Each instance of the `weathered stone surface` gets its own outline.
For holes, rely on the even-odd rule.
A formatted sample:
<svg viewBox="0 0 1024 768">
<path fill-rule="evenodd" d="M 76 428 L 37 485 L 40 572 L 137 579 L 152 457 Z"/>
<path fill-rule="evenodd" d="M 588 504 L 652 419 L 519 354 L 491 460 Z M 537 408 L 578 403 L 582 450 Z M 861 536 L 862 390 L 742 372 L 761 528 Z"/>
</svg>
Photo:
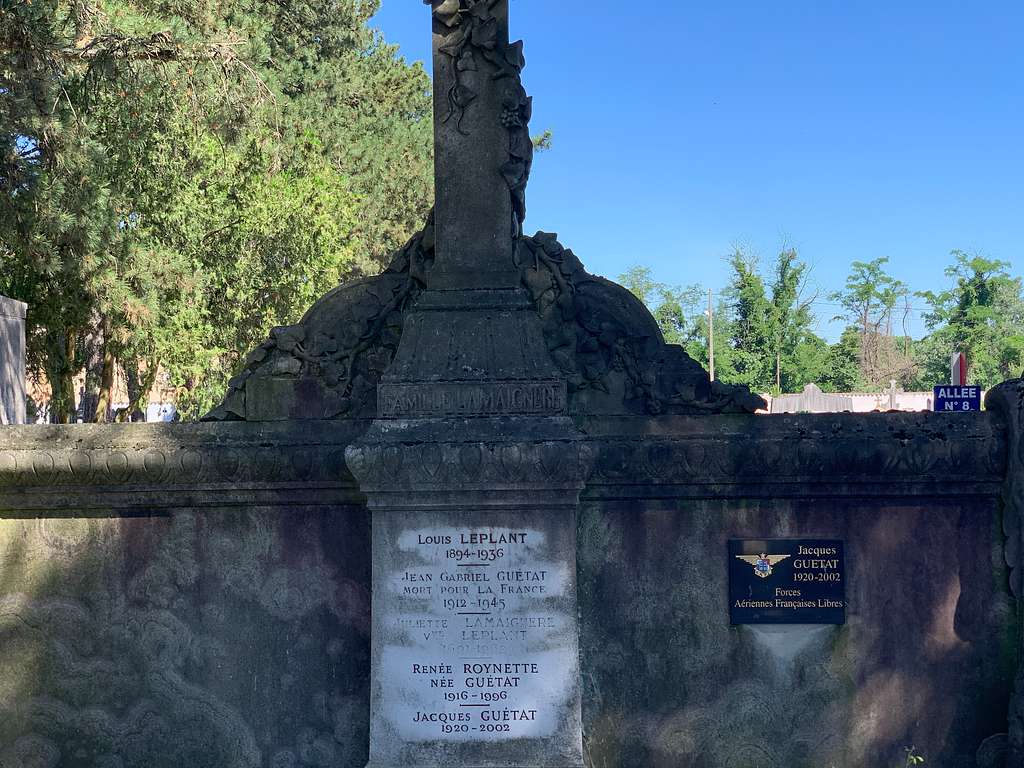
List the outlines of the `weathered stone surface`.
<svg viewBox="0 0 1024 768">
<path fill-rule="evenodd" d="M 25 321 L 27 304 L 0 295 L 0 425 L 24 423 L 26 418 L 25 341 Z"/>
<path fill-rule="evenodd" d="M 512 258 L 521 220 L 525 214 L 524 193 L 533 151 L 528 131 L 530 103 L 518 77 L 525 63 L 521 53 L 522 44 L 508 45 L 508 0 L 486 0 L 476 3 L 464 3 L 451 14 L 451 3 L 426 3 L 433 5 L 434 121 L 437 265 L 428 285 L 432 290 L 483 289 L 491 290 L 516 288 L 518 281 Z"/>
<path fill-rule="evenodd" d="M 426 351 L 446 342 L 436 337 L 451 330 L 452 312 L 436 294 L 424 300 L 433 303 L 434 313 L 421 313 L 413 328 L 422 344 L 414 344 L 391 372 L 395 383 L 384 389 L 386 402 L 378 403 L 378 386 L 395 357 L 407 322 L 424 291 L 435 260 L 433 222 L 397 253 L 386 273 L 334 290 L 319 301 L 295 328 L 273 330 L 270 339 L 248 356 L 244 372 L 234 381 L 224 402 L 206 418 L 213 420 L 269 420 L 350 418 L 440 415 L 416 409 L 396 410 L 393 403 L 403 394 L 395 389 L 428 362 Z M 520 284 L 539 320 L 526 325 L 551 356 L 552 364 L 531 372 L 535 380 L 557 378 L 566 382 L 568 412 L 582 415 L 705 414 L 755 411 L 765 403 L 745 389 L 710 381 L 706 371 L 677 346 L 665 344 L 659 327 L 645 306 L 629 290 L 587 272 L 572 251 L 561 246 L 553 234 L 539 233 L 519 239 L 515 257 Z M 475 344 L 457 349 L 462 358 L 458 368 L 478 371 L 508 368 L 516 361 L 501 359 L 531 348 L 531 344 L 508 344 L 509 333 L 494 325 L 482 325 Z M 497 321 L 485 303 L 476 318 L 461 319 L 462 323 Z M 529 369 L 544 362 L 528 358 Z M 507 407 L 508 414 L 525 412 Z M 463 415 L 455 407 L 450 415 Z"/>
<path fill-rule="evenodd" d="M 586 749 L 590 765 L 671 768 L 678 766 L 787 768 L 888 766 L 901 764 L 903 747 L 914 745 L 935 766 L 972 766 L 981 742 L 1003 730 L 1016 658 L 1016 609 L 1005 589 L 998 560 L 998 512 L 994 498 L 926 501 L 838 498 L 793 500 L 696 500 L 654 505 L 649 501 L 585 503 L 578 532 Z M 846 545 L 849 605 L 846 626 L 730 627 L 727 608 L 727 538 L 755 537 L 843 538 Z"/>
<path fill-rule="evenodd" d="M 167 518 L 0 519 L 0 645 L 0 766 L 203 768 L 330 765 L 362 768 L 366 758 L 369 579 L 367 515 L 360 507 L 282 507 L 178 512 Z"/>
<path fill-rule="evenodd" d="M 560 478 L 572 488 L 579 461 L 593 462 L 583 493 L 588 500 L 664 499 L 729 497 L 742 499 L 868 497 L 994 497 L 1001 494 L 1008 474 L 1006 424 L 1000 410 L 977 414 L 822 414 L 750 419 L 737 415 L 575 420 L 591 455 L 571 457 L 564 447 L 581 445 L 555 432 L 537 433 L 528 450 L 520 446 L 508 420 L 496 420 L 494 431 L 446 441 L 442 435 L 424 433 L 409 443 L 409 464 L 418 474 L 417 484 L 436 478 L 434 489 L 453 482 L 464 460 L 481 483 L 532 483 L 531 491 Z M 324 422 L 191 424 L 59 425 L 9 427 L 0 432 L 0 514 L 142 514 L 184 508 L 279 501 L 285 493 L 306 503 L 363 502 L 344 453 L 366 431 L 369 421 L 328 421 Z M 380 447 L 365 467 L 366 489 L 403 492 L 393 481 L 398 452 Z"/>
<path fill-rule="evenodd" d="M 211 507 L 288 504 L 360 504 L 364 501 L 345 463 L 344 450 L 367 426 L 358 422 L 312 423 L 279 423 L 80 425 L 40 425 L 5 428 L 0 434 L 0 516 L 48 516 L 165 515 L 176 511 Z"/>
<path fill-rule="evenodd" d="M 495 292 L 429 291 L 423 294 L 410 316 L 393 364 L 383 376 L 378 391 L 378 415 L 383 418 L 506 416 L 557 416 L 567 412 L 566 385 L 545 351 L 540 323 L 521 290 Z"/>
<path fill-rule="evenodd" d="M 1006 424 L 997 412 L 977 414 L 825 414 L 751 418 L 737 414 L 708 417 L 602 418 L 577 419 L 580 429 L 599 446 L 598 457 L 584 493 L 586 498 L 702 498 L 725 497 L 745 498 L 836 497 L 992 496 L 997 493 L 1009 467 L 1006 456 Z"/>
<path fill-rule="evenodd" d="M 986 395 L 986 406 L 1003 420 L 1007 429 L 1007 472 L 1002 494 L 1002 528 L 1005 538 L 1004 561 L 1009 570 L 1009 587 L 1016 601 L 1018 619 L 1024 615 L 1024 379 L 1015 379 L 1000 385 Z M 1007 767 L 1024 764 L 1024 631 L 1019 630 L 1016 652 L 1018 661 L 1013 699 L 1010 703 L 1008 715 L 1008 736 L 1005 746 Z"/>
<path fill-rule="evenodd" d="M 623 418 L 579 421 L 585 442 L 597 450 L 577 525 L 584 742 L 590 766 L 778 766 L 808 768 L 897 764 L 904 746 L 913 744 L 935 765 L 969 765 L 985 739 L 1006 731 L 1005 714 L 1019 648 L 1014 603 L 1008 592 L 998 505 L 1005 478 L 1006 424 L 1002 410 L 962 415 Z M 369 746 L 370 517 L 343 455 L 366 425 L 300 423 L 12 427 L 0 432 L 0 527 L 3 648 L 1 745 L 16 757 L 61 754 L 54 766 L 105 765 L 171 767 L 243 764 L 254 743 L 262 765 L 335 765 L 365 768 Z M 850 610 L 845 628 L 777 634 L 729 627 L 725 594 L 727 538 L 754 536 L 842 538 L 846 541 Z M 458 481 L 453 472 L 531 473 L 538 487 L 564 451 L 523 455 L 510 440 L 491 457 L 452 441 L 452 454 L 430 453 L 410 466 L 441 473 L 433 492 Z M 138 469 L 154 449 L 201 474 L 152 477 Z M 130 475 L 108 457 L 120 451 L 130 460 Z M 76 482 L 70 468 L 89 465 L 88 481 Z M 381 472 L 371 487 L 386 488 L 389 473 Z M 998 738 L 978 754 L 998 753 Z M 106 679 L 118 697 L 94 683 Z M 98 758 L 75 758 L 79 748 Z"/>
<path fill-rule="evenodd" d="M 360 489 L 371 496 L 370 507 L 380 505 L 388 508 L 447 509 L 453 498 L 458 506 L 492 507 L 525 506 L 536 503 L 548 495 L 570 506 L 583 485 L 598 448 L 580 439 L 580 435 L 572 433 L 568 420 L 552 420 L 547 424 L 529 424 L 532 434 L 526 436 L 516 429 L 519 425 L 476 424 L 458 439 L 439 439 L 431 424 L 424 429 L 420 424 L 398 433 L 403 442 L 386 440 L 386 430 L 375 431 L 347 451 L 348 465 L 359 480 Z M 473 494 L 475 500 L 460 500 L 463 494 Z M 483 434 L 489 427 L 496 427 L 485 439 Z"/>
</svg>

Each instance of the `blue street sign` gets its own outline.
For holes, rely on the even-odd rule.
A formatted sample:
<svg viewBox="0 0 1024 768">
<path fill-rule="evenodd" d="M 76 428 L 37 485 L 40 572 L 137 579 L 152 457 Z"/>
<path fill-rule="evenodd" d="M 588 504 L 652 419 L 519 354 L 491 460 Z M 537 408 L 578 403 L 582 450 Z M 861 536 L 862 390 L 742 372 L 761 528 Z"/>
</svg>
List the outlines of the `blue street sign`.
<svg viewBox="0 0 1024 768">
<path fill-rule="evenodd" d="M 977 386 L 962 386 L 947 385 L 934 387 L 934 412 L 958 412 L 981 411 L 981 388 Z"/>
</svg>

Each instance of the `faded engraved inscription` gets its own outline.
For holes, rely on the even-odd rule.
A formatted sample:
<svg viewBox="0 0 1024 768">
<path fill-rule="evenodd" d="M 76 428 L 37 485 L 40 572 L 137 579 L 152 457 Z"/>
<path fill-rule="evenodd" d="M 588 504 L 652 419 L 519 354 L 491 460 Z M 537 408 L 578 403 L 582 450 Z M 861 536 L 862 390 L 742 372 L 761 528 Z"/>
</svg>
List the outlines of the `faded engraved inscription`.
<svg viewBox="0 0 1024 768">
<path fill-rule="evenodd" d="M 566 405 L 566 386 L 561 380 L 552 382 L 494 383 L 484 384 L 460 383 L 382 384 L 379 389 L 379 412 L 382 417 L 445 415 L 477 415 L 552 414 L 564 412 Z"/>
</svg>

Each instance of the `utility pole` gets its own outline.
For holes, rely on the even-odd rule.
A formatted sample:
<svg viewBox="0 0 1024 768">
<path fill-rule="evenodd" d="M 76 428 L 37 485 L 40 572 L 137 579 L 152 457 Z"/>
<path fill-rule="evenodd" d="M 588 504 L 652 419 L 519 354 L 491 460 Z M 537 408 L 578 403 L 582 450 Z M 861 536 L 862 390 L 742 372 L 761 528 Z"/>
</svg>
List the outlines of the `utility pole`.
<svg viewBox="0 0 1024 768">
<path fill-rule="evenodd" d="M 708 311 L 707 309 L 708 322 L 709 372 L 711 381 L 715 380 L 714 343 L 714 321 L 713 316 L 712 289 L 708 288 Z"/>
</svg>

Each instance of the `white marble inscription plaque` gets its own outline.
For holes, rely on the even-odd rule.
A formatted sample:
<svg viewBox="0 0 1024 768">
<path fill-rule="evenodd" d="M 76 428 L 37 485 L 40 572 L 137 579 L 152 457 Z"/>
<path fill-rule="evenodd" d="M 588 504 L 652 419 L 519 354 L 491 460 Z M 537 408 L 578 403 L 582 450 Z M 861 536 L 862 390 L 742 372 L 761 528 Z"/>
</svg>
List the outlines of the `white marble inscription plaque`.
<svg viewBox="0 0 1024 768">
<path fill-rule="evenodd" d="M 575 618 L 566 611 L 566 605 L 575 605 L 572 574 L 567 563 L 554 558 L 545 532 L 530 528 L 421 527 L 398 530 L 385 576 L 384 610 L 379 616 L 387 640 L 380 650 L 380 690 L 383 714 L 393 732 L 406 742 L 438 742 L 496 741 L 550 737 L 559 729 L 571 708 L 578 662 Z"/>
</svg>

